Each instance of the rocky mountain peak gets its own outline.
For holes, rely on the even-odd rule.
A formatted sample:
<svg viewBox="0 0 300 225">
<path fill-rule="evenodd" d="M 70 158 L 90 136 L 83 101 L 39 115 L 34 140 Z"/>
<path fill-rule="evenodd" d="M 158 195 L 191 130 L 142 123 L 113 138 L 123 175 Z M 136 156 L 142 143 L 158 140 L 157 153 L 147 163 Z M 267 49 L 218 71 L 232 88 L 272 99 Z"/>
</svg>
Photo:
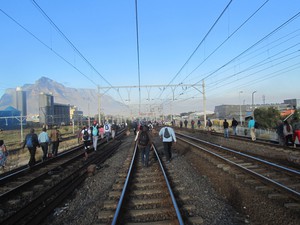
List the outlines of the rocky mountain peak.
<svg viewBox="0 0 300 225">
<path fill-rule="evenodd" d="M 98 99 L 96 89 L 82 89 L 70 88 L 63 85 L 49 78 L 43 76 L 37 80 L 36 80 L 34 84 L 26 84 L 22 86 L 22 90 L 27 92 L 27 114 L 39 114 L 39 96 L 40 92 L 53 95 L 55 104 L 56 103 L 72 105 L 78 106 L 79 110 L 83 111 L 85 115 L 89 114 L 89 115 L 93 116 L 98 113 Z M 105 95 L 101 98 L 102 105 L 105 105 L 104 114 L 117 114 L 120 112 L 120 108 L 123 107 L 122 103 L 116 101 L 109 96 Z M 4 95 L 0 98 L 0 110 L 4 109 L 9 106 L 14 106 L 15 90 L 11 88 L 6 90 Z"/>
</svg>

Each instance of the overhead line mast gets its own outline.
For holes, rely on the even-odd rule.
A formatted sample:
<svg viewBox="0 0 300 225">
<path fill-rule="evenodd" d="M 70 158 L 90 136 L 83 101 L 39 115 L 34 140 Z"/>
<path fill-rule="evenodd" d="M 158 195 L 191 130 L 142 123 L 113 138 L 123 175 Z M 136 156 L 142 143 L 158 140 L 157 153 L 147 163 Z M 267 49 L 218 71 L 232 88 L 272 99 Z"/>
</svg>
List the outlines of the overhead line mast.
<svg viewBox="0 0 300 225">
<path fill-rule="evenodd" d="M 128 92 L 128 89 L 138 88 L 140 92 L 141 87 L 142 88 L 146 88 L 148 92 L 148 100 L 149 98 L 149 92 L 148 88 L 150 88 L 150 89 L 154 87 L 158 88 L 162 88 L 166 89 L 167 88 L 171 88 L 173 93 L 172 101 L 173 100 L 174 102 L 174 88 L 179 87 L 191 87 L 195 89 L 201 93 L 203 98 L 203 103 L 204 121 L 206 125 L 206 103 L 205 88 L 205 84 L 203 79 L 202 84 L 186 84 L 180 83 L 182 84 L 178 84 L 170 85 L 172 84 L 164 85 L 141 85 L 123 86 L 115 86 L 111 87 L 111 86 L 102 87 L 98 87 L 99 89 L 101 88 L 101 90 L 108 90 L 112 88 L 115 89 L 127 89 Z M 139 96 L 139 115 L 141 112 L 140 113 L 141 100 L 141 96 Z M 202 92 L 200 89 L 202 86 Z"/>
</svg>

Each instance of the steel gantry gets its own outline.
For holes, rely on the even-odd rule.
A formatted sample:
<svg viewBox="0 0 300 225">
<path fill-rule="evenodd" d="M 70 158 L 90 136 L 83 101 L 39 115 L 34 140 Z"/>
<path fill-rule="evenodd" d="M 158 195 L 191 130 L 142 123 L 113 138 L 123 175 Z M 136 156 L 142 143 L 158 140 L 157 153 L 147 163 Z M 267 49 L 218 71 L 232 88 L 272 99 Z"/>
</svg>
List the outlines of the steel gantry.
<svg viewBox="0 0 300 225">
<path fill-rule="evenodd" d="M 121 96 L 119 92 L 120 89 L 126 89 L 127 93 L 127 98 L 125 101 L 131 102 L 131 95 L 130 97 L 131 91 L 132 89 L 136 89 L 145 88 L 147 91 L 147 99 L 148 101 L 153 100 L 155 100 L 150 98 L 150 94 L 151 88 L 159 88 L 161 92 L 160 97 L 164 91 L 169 88 L 171 89 L 172 93 L 172 97 L 170 100 L 174 101 L 175 99 L 175 91 L 177 87 L 182 87 L 185 91 L 189 88 L 193 88 L 200 92 L 202 94 L 203 100 L 204 123 L 204 127 L 206 124 L 206 107 L 205 86 L 204 81 L 203 79 L 202 84 L 196 83 L 198 84 L 182 84 L 184 83 L 177 84 L 173 84 L 165 85 L 161 84 L 157 85 L 139 85 L 119 86 L 104 86 L 102 87 L 98 86 L 98 106 L 99 122 L 100 120 L 100 99 L 101 97 L 100 90 L 106 93 L 107 92 L 111 89 L 116 89 L 121 98 Z M 139 115 L 141 114 L 140 110 L 140 106 L 141 102 L 139 102 Z M 202 90 L 200 90 L 201 88 L 202 86 Z M 124 101 L 122 97 L 122 101 Z"/>
</svg>

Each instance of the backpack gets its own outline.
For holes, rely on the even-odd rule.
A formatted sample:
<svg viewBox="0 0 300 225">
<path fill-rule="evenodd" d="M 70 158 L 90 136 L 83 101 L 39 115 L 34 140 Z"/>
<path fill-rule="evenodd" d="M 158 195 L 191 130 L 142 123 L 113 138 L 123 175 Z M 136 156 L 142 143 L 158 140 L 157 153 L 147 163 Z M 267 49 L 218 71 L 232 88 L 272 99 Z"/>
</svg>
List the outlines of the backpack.
<svg viewBox="0 0 300 225">
<path fill-rule="evenodd" d="M 165 128 L 164 134 L 164 138 L 169 138 L 170 136 L 170 132 L 169 134 L 168 128 Z"/>
<path fill-rule="evenodd" d="M 87 130 L 84 130 L 83 137 L 84 142 L 85 141 L 89 140 L 89 135 Z"/>
<path fill-rule="evenodd" d="M 26 139 L 26 144 L 28 148 L 32 148 L 33 146 L 32 135 L 28 135 Z"/>
<path fill-rule="evenodd" d="M 93 136 L 97 136 L 98 134 L 98 130 L 97 126 L 93 126 L 92 132 Z"/>
<path fill-rule="evenodd" d="M 105 127 L 105 131 L 109 131 L 109 127 L 106 123 Z"/>
<path fill-rule="evenodd" d="M 140 137 L 139 136 L 139 140 L 138 144 L 143 146 L 147 146 L 149 142 L 149 137 L 147 131 L 142 131 Z"/>
</svg>

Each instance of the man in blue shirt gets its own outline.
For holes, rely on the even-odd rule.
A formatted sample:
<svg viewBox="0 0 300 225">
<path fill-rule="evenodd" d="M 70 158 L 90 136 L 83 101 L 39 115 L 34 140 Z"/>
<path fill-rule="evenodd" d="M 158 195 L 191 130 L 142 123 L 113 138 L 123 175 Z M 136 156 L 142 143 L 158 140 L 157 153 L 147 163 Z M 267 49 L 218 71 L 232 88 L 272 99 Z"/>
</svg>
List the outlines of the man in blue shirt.
<svg viewBox="0 0 300 225">
<path fill-rule="evenodd" d="M 253 117 L 250 117 L 250 121 L 248 123 L 248 127 L 250 130 L 250 134 L 253 142 L 254 141 L 256 140 L 255 127 L 255 121 Z"/>
</svg>

